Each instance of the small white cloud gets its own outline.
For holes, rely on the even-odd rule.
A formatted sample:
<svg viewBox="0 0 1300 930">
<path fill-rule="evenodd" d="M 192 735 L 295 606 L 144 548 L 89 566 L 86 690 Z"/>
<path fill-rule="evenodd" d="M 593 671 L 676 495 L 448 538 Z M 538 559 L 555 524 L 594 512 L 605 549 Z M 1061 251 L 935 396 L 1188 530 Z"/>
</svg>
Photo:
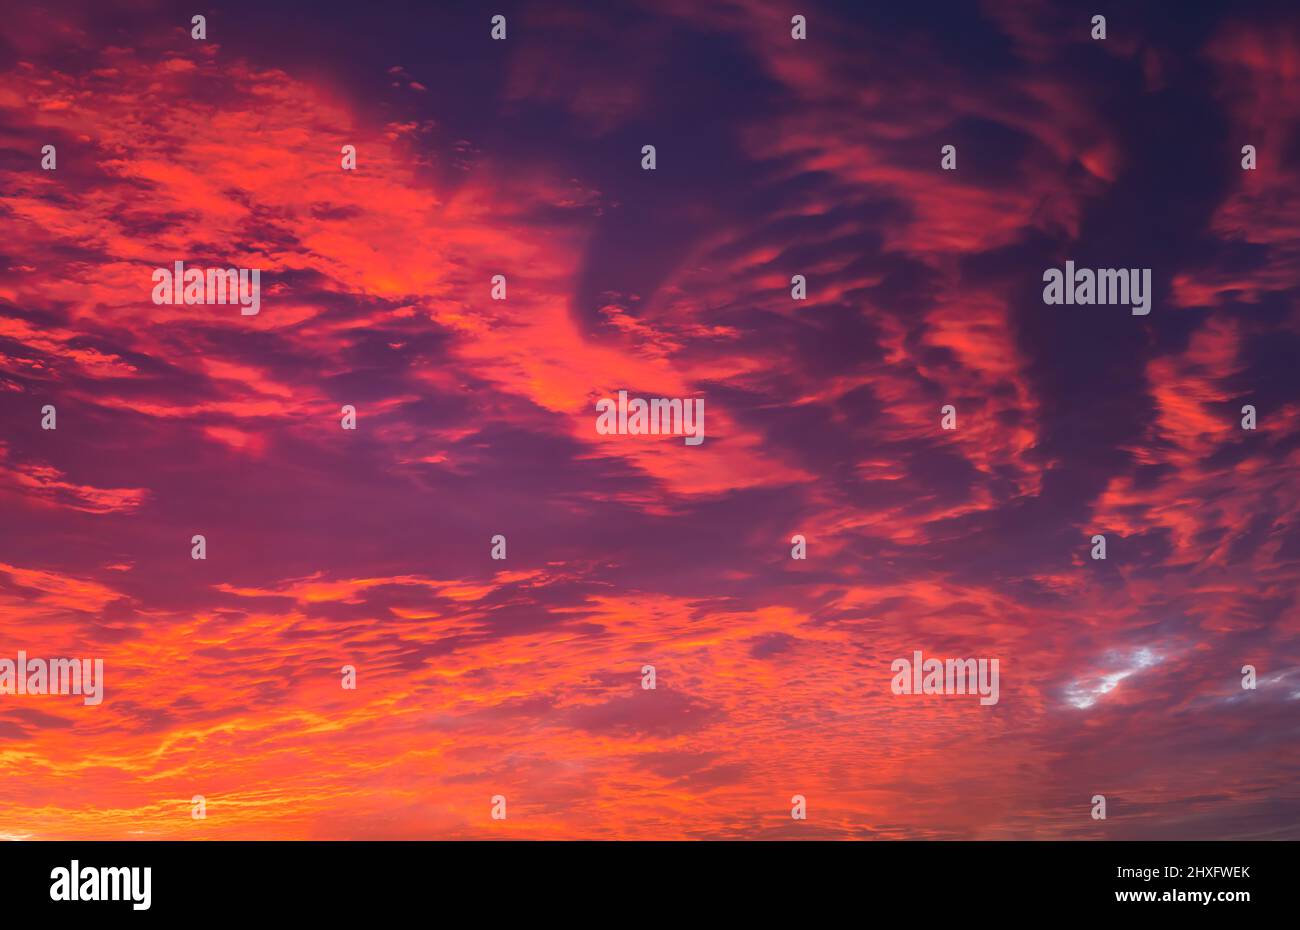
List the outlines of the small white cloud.
<svg viewBox="0 0 1300 930">
<path fill-rule="evenodd" d="M 1079 709 L 1086 709 L 1095 705 L 1102 696 L 1112 691 L 1120 682 L 1141 671 L 1158 664 L 1162 657 L 1145 646 L 1133 651 L 1123 662 L 1122 666 L 1116 670 L 1091 679 L 1082 679 L 1072 682 L 1066 689 L 1066 702 Z"/>
</svg>

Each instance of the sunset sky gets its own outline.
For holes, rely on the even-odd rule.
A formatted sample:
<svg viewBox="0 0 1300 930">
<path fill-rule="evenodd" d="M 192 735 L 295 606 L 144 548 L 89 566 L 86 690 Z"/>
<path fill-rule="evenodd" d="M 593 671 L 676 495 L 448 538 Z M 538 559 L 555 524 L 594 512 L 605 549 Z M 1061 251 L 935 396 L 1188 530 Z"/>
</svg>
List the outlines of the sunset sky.
<svg viewBox="0 0 1300 930">
<path fill-rule="evenodd" d="M 0 36 L 0 657 L 101 657 L 106 671 L 102 705 L 68 695 L 0 695 L 0 839 L 814 838 L 829 839 L 1300 839 L 1300 12 L 1293 3 L 802 3 L 757 0 L 473 4 L 131 2 L 8 4 Z M 705 399 L 705 440 L 597 434 L 595 401 L 618 394 Z M 151 272 L 180 260 L 193 267 L 261 268 L 261 309 L 153 304 Z M 1044 305 L 1043 270 L 1076 265 L 1152 269 L 1152 308 Z M 892 694 L 890 664 L 913 655 L 998 658 L 1001 698 Z M 1107 39 L 1090 39 L 1091 13 L 1107 14 Z M 940 146 L 956 146 L 957 171 L 940 170 Z M 492 13 L 507 16 L 507 40 L 490 39 Z M 1092 534 L 1107 535 L 1107 560 L 1090 558 Z M 791 39 L 792 14 L 807 16 L 808 39 Z M 791 300 L 792 275 L 807 277 L 808 300 Z M 191 39 L 192 14 L 206 14 L 207 40 Z M 508 299 L 490 299 L 495 274 L 508 277 Z M 940 429 L 942 405 L 956 407 L 958 429 Z M 192 535 L 207 537 L 207 560 L 191 559 Z M 807 560 L 791 559 L 792 535 L 807 537 Z M 807 797 L 807 820 L 791 819 L 792 795 Z M 508 798 L 508 820 L 489 817 L 496 794 Z M 1240 428 L 1244 404 L 1257 407 L 1258 429 Z M 56 146 L 57 170 L 41 170 L 43 145 Z M 1257 147 L 1258 169 L 1241 169 L 1244 144 Z"/>
</svg>

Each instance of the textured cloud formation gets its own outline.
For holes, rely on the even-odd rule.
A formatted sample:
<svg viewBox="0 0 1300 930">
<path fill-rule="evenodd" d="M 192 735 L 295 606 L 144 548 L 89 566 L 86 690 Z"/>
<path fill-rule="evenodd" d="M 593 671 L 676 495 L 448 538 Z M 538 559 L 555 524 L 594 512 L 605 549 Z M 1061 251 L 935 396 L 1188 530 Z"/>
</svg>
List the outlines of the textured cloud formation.
<svg viewBox="0 0 1300 930">
<path fill-rule="evenodd" d="M 189 38 L 189 11 L 170 4 L 72 4 L 13 12 L 0 29 L 0 656 L 103 656 L 106 700 L 90 708 L 74 697 L 0 696 L 0 829 L 42 838 L 828 837 L 889 838 L 1300 838 L 1297 781 L 1300 355 L 1300 18 L 1287 5 L 1127 11 L 1094 43 L 1084 14 L 1018 0 L 863 12 L 857 4 L 808 6 L 809 40 L 791 41 L 788 12 L 760 2 L 536 5 L 511 12 L 509 40 L 491 42 L 484 12 L 231 3 L 209 15 L 207 42 Z M 597 435 L 594 401 L 622 389 L 643 396 L 706 398 L 706 440 Z M 893 695 L 889 663 L 913 652 L 1000 659 L 1001 701 Z M 1090 267 L 1151 267 L 1154 308 L 1044 306 L 1041 273 L 1070 259 Z M 151 270 L 174 263 L 262 269 L 262 309 L 152 304 Z M 1107 561 L 1088 558 L 1092 533 L 1108 535 Z M 509 797 L 508 821 L 488 818 L 493 794 Z M 943 144 L 957 146 L 958 171 L 938 170 Z M 1258 171 L 1240 170 L 1241 145 L 1258 147 Z M 790 820 L 791 795 L 808 797 L 808 821 Z M 790 300 L 791 275 L 807 276 L 809 300 Z M 657 146 L 658 170 L 640 171 L 641 145 Z M 508 276 L 508 300 L 489 299 L 494 274 Z M 957 407 L 959 429 L 939 429 L 942 405 Z M 808 537 L 807 561 L 789 558 L 794 533 Z M 339 429 L 342 405 L 357 407 L 358 430 Z M 1257 406 L 1259 429 L 1240 429 L 1242 405 Z M 57 146 L 58 170 L 39 170 L 45 144 Z M 1240 689 L 1244 664 L 1258 667 L 1258 690 Z M 488 556 L 496 533 L 508 537 L 507 561 Z M 192 535 L 207 537 L 207 560 L 190 559 Z M 190 819 L 193 795 L 207 798 L 208 820 Z M 357 690 L 340 688 L 341 666 L 356 666 Z M 340 170 L 340 147 L 351 144 L 358 170 Z M 641 689 L 642 665 L 656 666 L 658 688 Z M 40 429 L 44 405 L 57 407 L 57 430 Z M 1088 817 L 1100 792 L 1110 819 Z"/>
</svg>

